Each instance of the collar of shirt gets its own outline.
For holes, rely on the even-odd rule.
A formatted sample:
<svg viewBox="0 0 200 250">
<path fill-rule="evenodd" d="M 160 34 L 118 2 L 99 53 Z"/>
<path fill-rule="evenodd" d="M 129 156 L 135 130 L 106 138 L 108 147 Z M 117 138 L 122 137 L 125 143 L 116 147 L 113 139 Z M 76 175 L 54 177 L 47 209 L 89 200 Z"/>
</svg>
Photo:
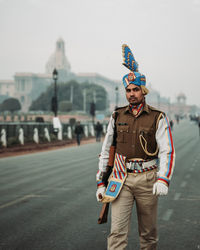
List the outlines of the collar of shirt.
<svg viewBox="0 0 200 250">
<path fill-rule="evenodd" d="M 136 114 L 136 116 L 130 108 L 130 105 L 127 106 L 124 112 L 124 113 L 128 113 L 128 112 L 132 114 L 136 117 L 137 117 L 144 111 L 149 114 L 150 111 L 148 105 L 146 103 L 147 102 L 142 103 L 142 106 L 141 108 L 140 106 L 141 104 L 140 104 L 136 106 L 135 106 L 137 111 L 135 112 Z"/>
<path fill-rule="evenodd" d="M 138 105 L 133 106 L 135 105 L 129 104 L 129 107 L 133 115 L 136 117 L 142 112 L 143 107 L 143 103 L 142 103 Z"/>
</svg>

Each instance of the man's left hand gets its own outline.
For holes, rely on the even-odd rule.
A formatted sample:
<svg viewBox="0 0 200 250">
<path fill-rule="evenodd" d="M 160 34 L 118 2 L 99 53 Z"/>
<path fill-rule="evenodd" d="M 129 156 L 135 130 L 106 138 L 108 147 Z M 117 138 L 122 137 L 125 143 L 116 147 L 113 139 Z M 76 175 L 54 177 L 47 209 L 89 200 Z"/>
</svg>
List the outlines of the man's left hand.
<svg viewBox="0 0 200 250">
<path fill-rule="evenodd" d="M 168 187 L 164 184 L 160 182 L 156 182 L 153 186 L 153 194 L 158 196 L 159 195 L 167 195 L 168 193 Z"/>
</svg>

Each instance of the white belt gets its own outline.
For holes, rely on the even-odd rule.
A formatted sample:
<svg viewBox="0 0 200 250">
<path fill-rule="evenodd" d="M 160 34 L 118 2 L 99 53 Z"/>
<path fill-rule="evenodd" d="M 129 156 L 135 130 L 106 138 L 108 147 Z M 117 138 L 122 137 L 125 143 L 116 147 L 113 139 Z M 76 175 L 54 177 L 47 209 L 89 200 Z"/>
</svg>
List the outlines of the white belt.
<svg viewBox="0 0 200 250">
<path fill-rule="evenodd" d="M 141 170 L 151 167 L 155 165 L 158 165 L 158 159 L 156 159 L 149 161 L 145 162 L 139 161 L 126 162 L 126 165 L 127 169 L 134 170 Z"/>
</svg>

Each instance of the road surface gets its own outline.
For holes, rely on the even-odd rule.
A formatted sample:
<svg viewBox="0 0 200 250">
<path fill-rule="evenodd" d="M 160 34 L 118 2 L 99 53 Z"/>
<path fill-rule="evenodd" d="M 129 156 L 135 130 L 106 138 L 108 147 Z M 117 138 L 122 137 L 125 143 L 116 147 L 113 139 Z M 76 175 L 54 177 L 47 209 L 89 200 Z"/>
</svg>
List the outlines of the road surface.
<svg viewBox="0 0 200 250">
<path fill-rule="evenodd" d="M 0 250 L 80 250 L 84 249 L 91 250 L 106 250 L 106 239 L 110 229 L 110 216 L 108 224 L 98 225 L 97 220 L 101 205 L 97 203 L 95 195 L 96 189 L 95 177 L 97 169 L 98 157 L 102 143 L 89 144 L 56 150 L 0 159 Z M 159 231 L 159 241 L 158 250 L 185 250 L 200 249 L 200 183 L 200 140 L 197 125 L 184 119 L 179 125 L 175 125 L 173 132 L 174 142 L 176 150 L 176 165 L 168 197 L 159 197 L 159 213 L 158 217 Z M 139 249 L 136 214 L 134 209 L 128 249 Z"/>
</svg>

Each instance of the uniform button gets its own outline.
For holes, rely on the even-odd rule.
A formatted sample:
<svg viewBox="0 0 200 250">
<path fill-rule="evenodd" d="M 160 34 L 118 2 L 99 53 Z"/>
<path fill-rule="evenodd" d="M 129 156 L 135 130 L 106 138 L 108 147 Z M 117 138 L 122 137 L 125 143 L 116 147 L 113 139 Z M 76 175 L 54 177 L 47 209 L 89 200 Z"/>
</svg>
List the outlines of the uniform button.
<svg viewBox="0 0 200 250">
<path fill-rule="evenodd" d="M 137 113 L 137 111 L 135 110 L 133 110 L 133 114 L 136 115 Z"/>
<path fill-rule="evenodd" d="M 132 145 L 133 149 L 135 146 L 136 145 Z"/>
</svg>

